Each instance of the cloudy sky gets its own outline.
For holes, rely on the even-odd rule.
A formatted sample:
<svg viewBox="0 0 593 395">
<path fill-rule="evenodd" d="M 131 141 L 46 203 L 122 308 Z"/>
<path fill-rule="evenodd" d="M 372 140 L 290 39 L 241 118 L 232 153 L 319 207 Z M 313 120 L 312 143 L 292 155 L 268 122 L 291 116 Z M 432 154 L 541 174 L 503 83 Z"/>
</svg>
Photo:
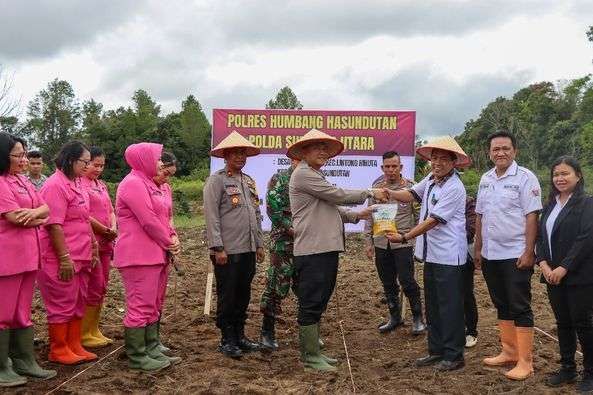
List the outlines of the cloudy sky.
<svg viewBox="0 0 593 395">
<path fill-rule="evenodd" d="M 6 73 L 14 75 L 13 95 L 21 98 L 21 114 L 25 114 L 27 102 L 53 78 L 71 81 L 80 100 L 94 98 L 110 108 L 129 104 L 133 90 L 144 88 L 161 104 L 165 112 L 179 110 L 181 99 L 192 93 L 198 98 L 209 115 L 212 108 L 261 108 L 283 86 L 290 85 L 306 108 L 331 109 L 412 109 L 417 111 L 417 132 L 423 137 L 460 132 L 467 120 L 478 115 L 481 108 L 497 96 L 508 96 L 527 84 L 543 80 L 555 81 L 579 77 L 592 72 L 593 45 L 586 40 L 585 31 L 593 22 L 593 0 L 533 1 L 503 0 L 374 0 L 295 0 L 274 2 L 258 0 L 210 1 L 156 0 L 0 0 L 0 64 Z"/>
</svg>

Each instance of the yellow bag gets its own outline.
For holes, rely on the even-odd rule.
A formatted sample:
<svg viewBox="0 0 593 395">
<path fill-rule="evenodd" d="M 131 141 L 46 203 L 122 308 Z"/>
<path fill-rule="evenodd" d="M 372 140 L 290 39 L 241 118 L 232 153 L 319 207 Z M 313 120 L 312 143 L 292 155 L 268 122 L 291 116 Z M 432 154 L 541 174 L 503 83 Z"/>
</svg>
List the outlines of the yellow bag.
<svg viewBox="0 0 593 395">
<path fill-rule="evenodd" d="M 398 204 L 376 204 L 371 207 L 375 210 L 372 214 L 373 222 L 373 236 L 379 236 L 384 235 L 387 233 L 397 233 L 397 227 L 395 219 L 398 209 Z"/>
</svg>

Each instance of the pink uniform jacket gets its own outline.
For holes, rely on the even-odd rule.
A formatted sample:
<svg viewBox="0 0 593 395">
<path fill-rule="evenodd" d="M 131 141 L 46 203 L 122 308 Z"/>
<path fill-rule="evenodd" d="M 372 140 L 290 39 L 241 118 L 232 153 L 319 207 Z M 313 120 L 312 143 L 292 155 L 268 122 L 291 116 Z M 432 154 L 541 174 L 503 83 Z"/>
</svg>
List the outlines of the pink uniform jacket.
<svg viewBox="0 0 593 395">
<path fill-rule="evenodd" d="M 90 216 L 101 223 L 103 225 L 109 228 L 112 226 L 111 217 L 114 211 L 111 199 L 107 187 L 103 181 L 99 180 L 92 180 L 86 177 L 82 177 L 81 181 L 89 196 L 90 206 Z M 105 239 L 100 235 L 96 235 L 97 242 L 99 243 L 99 250 L 102 252 L 110 252 L 113 248 L 113 243 L 110 241 Z"/>
<path fill-rule="evenodd" d="M 61 170 L 56 170 L 46 181 L 39 192 L 49 207 L 50 211 L 49 219 L 46 225 L 57 224 L 62 225 L 67 248 L 71 258 L 74 262 L 76 271 L 81 269 L 76 265 L 77 261 L 90 261 L 92 257 L 92 231 L 89 220 L 90 207 L 88 194 L 81 184 L 80 178 L 70 180 Z M 43 228 L 40 233 L 40 241 L 43 261 L 58 261 L 47 230 Z"/>
<path fill-rule="evenodd" d="M 125 160 L 133 170 L 119 184 L 116 197 L 116 212 L 119 235 L 116 241 L 114 252 L 114 266 L 118 268 L 137 265 L 149 265 L 162 264 L 166 262 L 166 250 L 172 242 L 168 221 L 167 207 L 163 198 L 163 191 L 156 185 L 152 179 L 156 174 L 156 167 L 162 151 L 162 145 L 153 143 L 140 143 L 129 146 L 125 152 Z"/>
<path fill-rule="evenodd" d="M 7 276 L 40 269 L 40 250 L 38 234 L 38 228 L 25 228 L 13 225 L 2 215 L 21 208 L 36 208 L 41 206 L 45 203 L 31 182 L 25 177 L 21 175 L 5 175 L 0 177 L 0 245 L 2 249 L 2 258 L 0 262 L 0 276 Z"/>
</svg>

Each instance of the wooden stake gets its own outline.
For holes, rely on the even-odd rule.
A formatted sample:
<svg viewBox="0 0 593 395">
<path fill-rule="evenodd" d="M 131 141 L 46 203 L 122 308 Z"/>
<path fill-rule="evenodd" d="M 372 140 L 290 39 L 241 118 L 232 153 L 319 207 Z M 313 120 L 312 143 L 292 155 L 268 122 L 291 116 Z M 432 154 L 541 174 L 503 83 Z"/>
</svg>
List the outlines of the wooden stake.
<svg viewBox="0 0 593 395">
<path fill-rule="evenodd" d="M 213 272 L 213 265 L 209 262 L 207 263 L 208 267 L 208 271 L 207 278 L 205 295 L 204 308 L 203 314 L 207 316 L 210 316 L 212 297 L 212 290 L 214 273 Z"/>
</svg>

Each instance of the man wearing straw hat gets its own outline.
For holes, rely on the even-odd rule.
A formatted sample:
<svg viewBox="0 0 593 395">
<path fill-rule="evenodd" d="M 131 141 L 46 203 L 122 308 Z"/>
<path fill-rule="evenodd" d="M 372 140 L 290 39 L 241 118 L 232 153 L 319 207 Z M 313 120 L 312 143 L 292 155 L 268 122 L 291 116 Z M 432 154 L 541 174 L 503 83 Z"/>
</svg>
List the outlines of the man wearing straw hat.
<svg viewBox="0 0 593 395">
<path fill-rule="evenodd" d="M 258 345 L 245 337 L 244 329 L 251 292 L 251 284 L 256 268 L 256 262 L 261 263 L 265 258 L 261 219 L 260 204 L 254 180 L 242 171 L 247 157 L 259 155 L 259 149 L 234 130 L 209 153 L 213 156 L 225 159 L 226 166 L 209 177 L 204 188 L 204 211 L 207 229 L 208 244 L 216 278 L 217 302 L 217 313 L 216 324 L 222 335 L 219 351 L 226 356 L 233 358 L 240 358 L 243 352 L 259 350 Z"/>
<path fill-rule="evenodd" d="M 293 172 L 289 185 L 290 204 L 293 216 L 294 242 L 294 261 L 298 303 L 298 317 L 301 357 L 305 367 L 323 371 L 335 371 L 336 360 L 321 354 L 319 340 L 319 323 L 335 287 L 340 252 L 344 251 L 344 222 L 356 223 L 362 218 L 367 217 L 371 210 L 366 209 L 358 213 L 339 207 L 339 205 L 364 203 L 367 198 L 372 197 L 382 201 L 386 200 L 385 190 L 345 190 L 337 187 L 326 180 L 320 168 L 331 158 L 339 154 L 344 148 L 340 141 L 316 129 L 312 129 L 299 140 L 288 148 L 287 154 L 290 158 L 302 160 Z"/>
<path fill-rule="evenodd" d="M 467 247 L 465 220 L 465 203 L 466 191 L 454 167 L 466 167 L 472 162 L 453 138 L 448 136 L 436 139 L 417 149 L 417 154 L 422 158 L 431 162 L 431 172 L 428 176 L 408 190 L 388 190 L 391 197 L 403 202 L 411 202 L 415 200 L 421 203 L 420 222 L 408 232 L 388 235 L 389 241 L 401 243 L 416 238 L 415 254 L 424 264 L 424 286 L 427 322 L 428 326 L 428 355 L 415 361 L 418 367 L 427 366 L 436 364 L 436 369 L 442 371 L 455 370 L 464 367 L 464 359 L 463 355 L 465 342 L 464 311 L 462 288 L 462 268 L 466 261 Z"/>
</svg>

